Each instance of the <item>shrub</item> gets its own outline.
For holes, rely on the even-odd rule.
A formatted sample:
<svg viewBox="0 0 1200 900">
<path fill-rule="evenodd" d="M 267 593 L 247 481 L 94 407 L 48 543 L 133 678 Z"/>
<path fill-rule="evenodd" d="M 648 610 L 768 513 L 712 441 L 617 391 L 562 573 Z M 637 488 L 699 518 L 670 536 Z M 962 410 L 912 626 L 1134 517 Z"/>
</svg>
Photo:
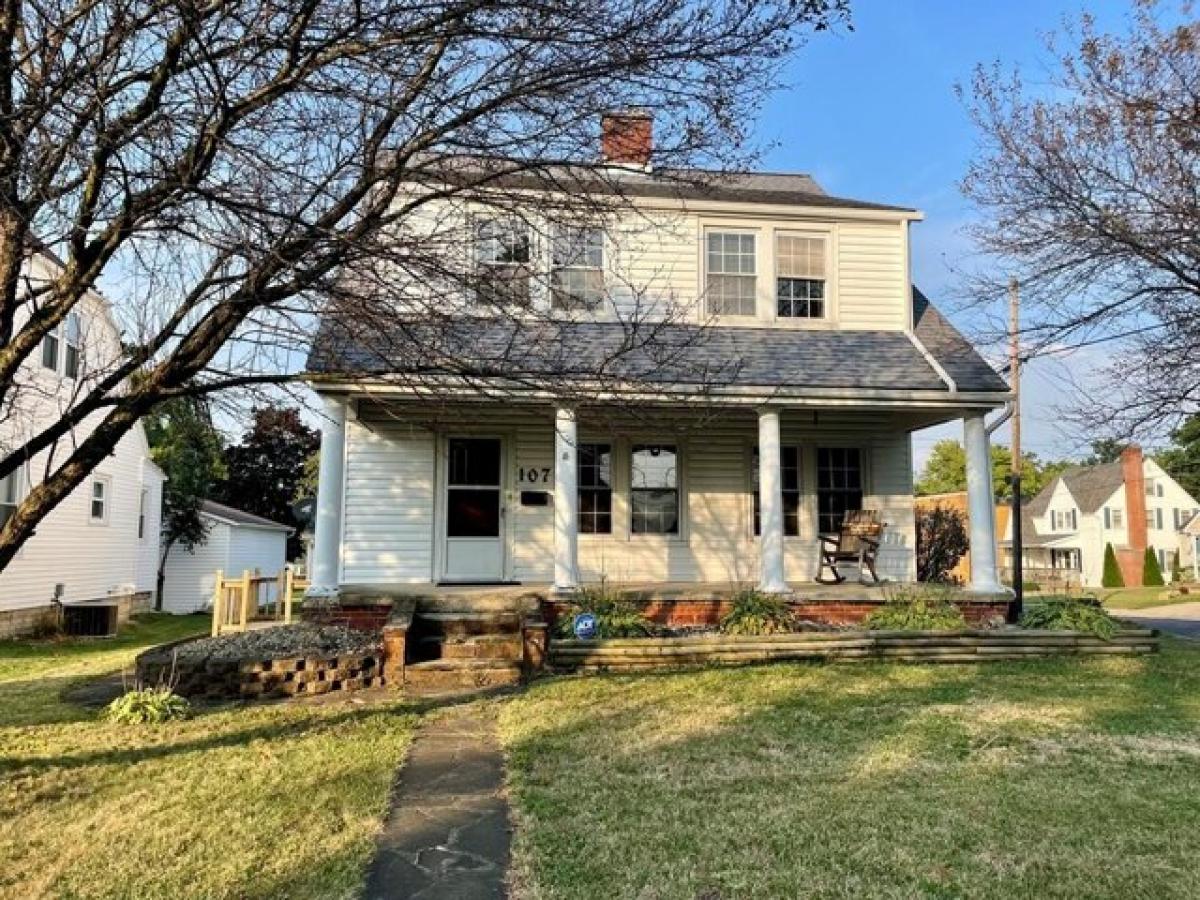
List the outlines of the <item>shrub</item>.
<svg viewBox="0 0 1200 900">
<path fill-rule="evenodd" d="M 916 555 L 917 577 L 919 581 L 946 583 L 954 581 L 951 572 L 970 547 L 964 518 L 958 511 L 947 507 L 933 507 L 918 512 L 916 526 Z"/>
<path fill-rule="evenodd" d="M 1144 552 L 1143 573 L 1142 582 L 1143 586 L 1164 586 L 1164 580 L 1160 565 L 1155 551 L 1153 547 L 1147 547 Z"/>
<path fill-rule="evenodd" d="M 733 594 L 731 611 L 720 621 L 720 630 L 724 633 L 734 635 L 763 635 L 792 632 L 796 627 L 795 617 L 787 601 L 782 597 L 766 594 L 752 588 L 743 588 Z"/>
<path fill-rule="evenodd" d="M 1116 622 L 1094 597 L 1073 597 L 1060 596 L 1043 598 L 1027 607 L 1019 623 L 1022 627 L 1034 629 L 1078 631 L 1108 640 L 1114 635 L 1118 627 Z"/>
<path fill-rule="evenodd" d="M 1124 579 L 1113 548 L 1112 543 L 1106 543 L 1104 555 L 1102 578 L 1102 586 L 1108 588 L 1124 587 Z"/>
<path fill-rule="evenodd" d="M 905 588 L 885 594 L 885 604 L 872 612 L 864 621 L 868 628 L 879 630 L 953 630 L 967 627 L 962 611 L 952 602 L 950 593 L 944 590 L 913 588 Z"/>
<path fill-rule="evenodd" d="M 151 688 L 135 688 L 115 699 L 104 709 L 103 718 L 107 721 L 119 724 L 156 724 L 184 719 L 190 715 L 190 705 L 185 698 L 174 693 L 169 687 L 162 686 Z"/>
<path fill-rule="evenodd" d="M 636 604 L 608 587 L 603 579 L 598 585 L 591 585 L 581 588 L 565 613 L 558 617 L 554 630 L 555 636 L 562 638 L 574 637 L 573 622 L 576 615 L 583 613 L 595 615 L 597 638 L 643 637 L 652 636 L 660 632 L 659 626 L 647 617 Z"/>
</svg>

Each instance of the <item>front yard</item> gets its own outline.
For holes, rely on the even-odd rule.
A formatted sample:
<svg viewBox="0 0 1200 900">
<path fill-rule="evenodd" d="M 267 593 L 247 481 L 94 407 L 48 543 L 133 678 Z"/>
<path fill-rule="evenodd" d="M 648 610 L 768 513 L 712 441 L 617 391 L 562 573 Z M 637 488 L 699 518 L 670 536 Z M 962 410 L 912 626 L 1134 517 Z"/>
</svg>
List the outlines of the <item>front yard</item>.
<svg viewBox="0 0 1200 900">
<path fill-rule="evenodd" d="M 518 823 L 515 865 L 521 896 L 541 898 L 944 897 L 1200 897 L 1200 892 L 1200 699 L 1200 651 L 1175 641 L 1158 656 L 963 666 L 801 665 L 547 680 L 505 706 L 500 714 Z"/>
<path fill-rule="evenodd" d="M 403 701 L 366 705 L 345 701 L 203 708 L 189 721 L 165 726 L 118 726 L 99 722 L 96 712 L 63 700 L 60 693 L 77 681 L 122 668 L 143 648 L 208 628 L 205 618 L 149 616 L 114 641 L 0 642 L 0 842 L 0 897 L 28 899 L 39 897 L 347 897 L 356 894 L 396 767 L 404 757 L 417 718 Z"/>
<path fill-rule="evenodd" d="M 1178 603 L 1193 602 L 1200 599 L 1200 594 L 1195 593 L 1164 598 L 1171 586 L 1157 586 L 1155 587 L 1138 587 L 1099 589 L 1095 592 L 1105 607 L 1112 610 L 1129 609 L 1140 609 Z"/>
</svg>

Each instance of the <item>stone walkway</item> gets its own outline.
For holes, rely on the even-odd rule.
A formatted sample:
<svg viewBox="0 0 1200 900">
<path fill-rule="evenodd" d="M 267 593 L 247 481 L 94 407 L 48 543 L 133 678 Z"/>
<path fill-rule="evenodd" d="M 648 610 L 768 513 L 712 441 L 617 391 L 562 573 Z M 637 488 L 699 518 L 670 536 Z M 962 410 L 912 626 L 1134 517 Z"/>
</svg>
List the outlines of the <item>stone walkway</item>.
<svg viewBox="0 0 1200 900">
<path fill-rule="evenodd" d="M 377 845 L 364 896 L 370 900 L 473 900 L 477 898 L 503 898 L 510 847 L 508 805 L 503 793 L 503 759 L 496 736 L 493 713 L 476 705 L 451 708 L 424 726 L 418 734 L 393 795 L 392 806 Z"/>
</svg>

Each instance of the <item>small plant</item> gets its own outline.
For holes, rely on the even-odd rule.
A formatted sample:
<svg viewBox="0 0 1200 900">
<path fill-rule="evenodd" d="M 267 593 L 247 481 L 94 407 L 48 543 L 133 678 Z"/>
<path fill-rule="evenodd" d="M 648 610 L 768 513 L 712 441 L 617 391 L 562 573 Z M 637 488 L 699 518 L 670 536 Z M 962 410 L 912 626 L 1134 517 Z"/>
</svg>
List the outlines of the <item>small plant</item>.
<svg viewBox="0 0 1200 900">
<path fill-rule="evenodd" d="M 731 611 L 720 621 L 720 629 L 724 634 L 739 635 L 765 635 L 792 632 L 796 627 L 795 617 L 785 598 L 763 593 L 753 588 L 741 588 L 733 594 Z"/>
<path fill-rule="evenodd" d="M 1164 586 L 1164 581 L 1163 574 L 1160 567 L 1156 551 L 1153 547 L 1146 547 L 1144 554 L 1143 572 L 1143 576 L 1142 580 L 1143 586 Z"/>
<path fill-rule="evenodd" d="M 927 588 L 909 587 L 886 593 L 884 605 L 872 612 L 864 621 L 868 628 L 878 630 L 932 631 L 937 630 L 954 630 L 967 627 L 962 611 L 952 602 L 950 591 Z"/>
<path fill-rule="evenodd" d="M 1082 632 L 1106 640 L 1111 639 L 1117 630 L 1117 624 L 1095 597 L 1078 597 L 1056 596 L 1043 598 L 1026 609 L 1019 623 L 1023 628 L 1050 630 L 1068 630 Z"/>
<path fill-rule="evenodd" d="M 106 721 L 117 724 L 157 724 L 185 719 L 190 715 L 190 705 L 186 698 L 174 693 L 170 687 L 163 685 L 158 687 L 144 688 L 136 687 L 112 701 L 104 710 L 103 717 Z"/>
<path fill-rule="evenodd" d="M 1124 580 L 1112 543 L 1107 543 L 1105 547 L 1102 576 L 1102 587 L 1109 588 L 1125 587 Z"/>
<path fill-rule="evenodd" d="M 607 580 L 602 578 L 599 584 L 582 587 L 565 612 L 558 617 L 554 632 L 556 637 L 569 638 L 574 636 L 573 628 L 575 615 L 589 613 L 595 616 L 597 638 L 647 637 L 656 635 L 660 630 L 658 625 L 648 618 L 636 604 L 608 586 Z"/>
</svg>

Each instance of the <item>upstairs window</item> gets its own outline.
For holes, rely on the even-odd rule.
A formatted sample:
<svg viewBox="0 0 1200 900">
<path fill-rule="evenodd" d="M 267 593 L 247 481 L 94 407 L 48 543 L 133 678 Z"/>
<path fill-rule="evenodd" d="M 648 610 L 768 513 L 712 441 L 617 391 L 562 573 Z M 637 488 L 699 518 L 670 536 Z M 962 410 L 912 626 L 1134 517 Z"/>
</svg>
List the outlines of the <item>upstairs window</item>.
<svg viewBox="0 0 1200 900">
<path fill-rule="evenodd" d="M 15 513 L 21 503 L 24 484 L 24 475 L 23 468 L 19 467 L 0 481 L 0 528 L 2 528 Z"/>
<path fill-rule="evenodd" d="M 572 309 L 595 310 L 600 304 L 604 293 L 603 258 L 604 232 L 598 228 L 563 228 L 556 234 L 552 250 L 551 304 L 554 309 Z"/>
<path fill-rule="evenodd" d="M 477 222 L 475 231 L 476 245 L 476 289 L 478 299 L 485 304 L 527 306 L 529 302 L 530 268 L 530 239 L 528 226 L 518 219 L 485 219 Z"/>
<path fill-rule="evenodd" d="M 1163 530 L 1163 512 L 1162 508 L 1156 508 L 1151 510 L 1153 525 L 1152 527 L 1158 530 Z"/>
<path fill-rule="evenodd" d="M 752 233 L 708 231 L 706 235 L 706 294 L 708 314 L 716 316 L 756 316 L 757 275 L 756 262 L 756 236 Z"/>
<path fill-rule="evenodd" d="M 826 257 L 825 242 L 823 238 L 781 234 L 776 236 L 776 287 L 777 315 L 782 318 L 805 318 L 820 319 L 826 315 Z"/>
<path fill-rule="evenodd" d="M 833 533 L 840 530 L 846 512 L 862 510 L 863 494 L 863 477 L 861 451 L 857 448 L 819 448 L 817 469 L 818 527 L 820 533 Z"/>
<path fill-rule="evenodd" d="M 610 444 L 580 443 L 578 450 L 579 532 L 583 534 L 610 534 L 612 530 L 612 449 Z"/>
<path fill-rule="evenodd" d="M 137 534 L 139 540 L 144 540 L 146 536 L 146 522 L 148 503 L 148 490 L 144 488 L 140 490 L 139 498 Z"/>
<path fill-rule="evenodd" d="M 94 524 L 105 524 L 108 520 L 108 509 L 110 485 L 106 478 L 97 478 L 92 480 L 89 510 L 89 520 Z"/>
<path fill-rule="evenodd" d="M 70 313 L 67 317 L 65 323 L 65 339 L 64 374 L 70 378 L 78 377 L 80 365 L 81 331 L 80 318 L 76 313 Z"/>
<path fill-rule="evenodd" d="M 1077 524 L 1077 514 L 1075 510 L 1061 510 L 1059 511 L 1052 511 L 1051 515 L 1052 519 L 1052 531 L 1071 531 L 1076 530 Z"/>
<path fill-rule="evenodd" d="M 1104 512 L 1104 523 L 1106 529 L 1120 529 L 1124 527 L 1124 522 L 1123 509 L 1105 507 Z"/>
<path fill-rule="evenodd" d="M 57 327 L 44 336 L 42 344 L 42 364 L 44 368 L 57 372 L 58 370 L 60 347 L 61 342 L 59 328 Z"/>
<path fill-rule="evenodd" d="M 674 445 L 633 445 L 631 457 L 631 530 L 633 534 L 679 534 L 678 452 Z"/>
<path fill-rule="evenodd" d="M 783 505 L 784 536 L 799 536 L 800 484 L 799 448 L 795 446 L 782 446 L 781 451 L 781 490 Z M 761 532 L 761 512 L 759 486 L 759 452 L 757 446 L 753 452 L 752 460 L 754 535 L 759 536 Z"/>
</svg>

